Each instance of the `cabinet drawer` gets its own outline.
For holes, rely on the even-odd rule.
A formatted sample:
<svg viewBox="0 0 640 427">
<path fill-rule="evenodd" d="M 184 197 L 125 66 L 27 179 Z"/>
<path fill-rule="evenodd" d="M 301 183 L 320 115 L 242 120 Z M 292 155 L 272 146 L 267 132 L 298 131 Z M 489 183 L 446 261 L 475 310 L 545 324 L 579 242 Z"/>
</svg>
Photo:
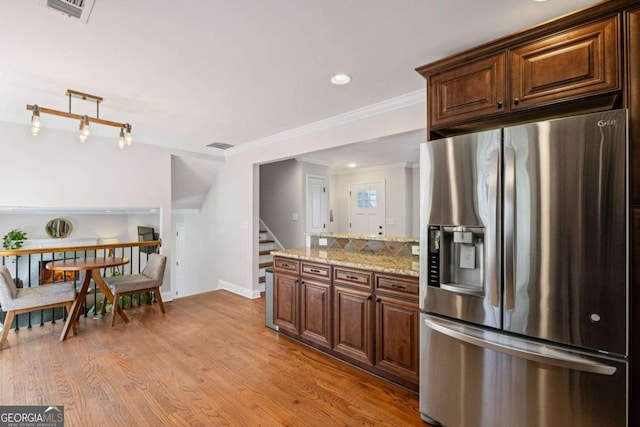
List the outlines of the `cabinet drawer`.
<svg viewBox="0 0 640 427">
<path fill-rule="evenodd" d="M 413 297 L 419 295 L 419 283 L 417 278 L 388 275 L 382 275 L 376 274 L 375 283 L 375 288 L 376 292 L 386 292 L 386 293 Z"/>
<path fill-rule="evenodd" d="M 335 267 L 334 270 L 334 283 L 340 283 L 358 287 L 361 288 L 372 289 L 372 278 L 373 274 L 369 272 L 361 270 L 350 269 Z"/>
<path fill-rule="evenodd" d="M 299 269 L 299 261 L 294 259 L 277 257 L 274 260 L 274 268 L 281 271 L 286 272 L 298 273 Z"/>
<path fill-rule="evenodd" d="M 331 280 L 331 266 L 324 264 L 319 264 L 311 263 L 303 261 L 301 265 L 301 275 L 304 276 L 317 278 L 322 279 Z"/>
</svg>

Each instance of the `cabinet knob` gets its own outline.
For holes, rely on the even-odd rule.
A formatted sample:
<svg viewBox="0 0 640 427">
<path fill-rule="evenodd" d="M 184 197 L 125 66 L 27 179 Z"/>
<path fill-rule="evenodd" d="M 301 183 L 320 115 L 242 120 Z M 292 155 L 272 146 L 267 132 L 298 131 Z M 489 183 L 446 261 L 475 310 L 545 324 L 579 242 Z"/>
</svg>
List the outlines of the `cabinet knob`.
<svg viewBox="0 0 640 427">
<path fill-rule="evenodd" d="M 514 100 L 513 98 L 513 105 L 518 105 L 519 103 L 519 98 L 515 98 Z"/>
<path fill-rule="evenodd" d="M 502 108 L 503 104 L 502 102 L 497 102 L 496 106 L 498 109 Z"/>
</svg>

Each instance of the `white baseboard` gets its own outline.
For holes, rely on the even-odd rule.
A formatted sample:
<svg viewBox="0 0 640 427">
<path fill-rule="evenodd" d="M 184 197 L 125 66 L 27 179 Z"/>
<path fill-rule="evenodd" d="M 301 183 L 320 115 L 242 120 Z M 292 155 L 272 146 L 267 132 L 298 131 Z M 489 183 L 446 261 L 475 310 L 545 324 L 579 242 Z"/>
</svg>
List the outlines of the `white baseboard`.
<svg viewBox="0 0 640 427">
<path fill-rule="evenodd" d="M 230 283 L 220 279 L 218 282 L 218 289 L 223 289 L 238 295 L 251 299 L 255 299 L 260 298 L 260 289 L 256 290 L 253 290 Z"/>
<path fill-rule="evenodd" d="M 171 293 L 173 292 L 163 292 L 161 293 L 163 301 L 164 302 L 168 302 L 173 301 L 174 297 L 175 296 Z"/>
</svg>

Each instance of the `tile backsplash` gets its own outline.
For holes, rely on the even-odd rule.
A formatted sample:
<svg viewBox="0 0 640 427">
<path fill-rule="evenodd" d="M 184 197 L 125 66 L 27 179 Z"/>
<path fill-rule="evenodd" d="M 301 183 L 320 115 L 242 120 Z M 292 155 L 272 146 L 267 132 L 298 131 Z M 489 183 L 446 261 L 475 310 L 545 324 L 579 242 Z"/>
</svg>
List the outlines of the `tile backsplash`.
<svg viewBox="0 0 640 427">
<path fill-rule="evenodd" d="M 380 238 L 372 239 L 360 238 L 338 237 L 327 235 L 321 237 L 312 235 L 309 242 L 310 248 L 317 249 L 329 249 L 340 250 L 348 252 L 358 252 L 382 255 L 387 255 L 408 257 L 412 257 L 412 247 L 419 244 L 418 240 L 413 241 L 381 240 Z M 327 245 L 319 246 L 319 239 L 326 239 Z"/>
</svg>

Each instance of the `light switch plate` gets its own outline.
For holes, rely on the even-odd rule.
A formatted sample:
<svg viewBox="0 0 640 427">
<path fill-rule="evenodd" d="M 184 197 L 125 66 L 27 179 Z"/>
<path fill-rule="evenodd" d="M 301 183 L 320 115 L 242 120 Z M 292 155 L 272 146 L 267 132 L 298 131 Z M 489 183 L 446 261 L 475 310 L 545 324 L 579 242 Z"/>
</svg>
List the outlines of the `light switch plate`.
<svg viewBox="0 0 640 427">
<path fill-rule="evenodd" d="M 411 249 L 412 253 L 412 255 L 419 255 L 420 251 L 418 250 L 420 249 L 419 245 L 412 245 Z"/>
<path fill-rule="evenodd" d="M 328 243 L 327 238 L 319 238 L 318 242 L 319 246 L 327 246 Z"/>
</svg>

